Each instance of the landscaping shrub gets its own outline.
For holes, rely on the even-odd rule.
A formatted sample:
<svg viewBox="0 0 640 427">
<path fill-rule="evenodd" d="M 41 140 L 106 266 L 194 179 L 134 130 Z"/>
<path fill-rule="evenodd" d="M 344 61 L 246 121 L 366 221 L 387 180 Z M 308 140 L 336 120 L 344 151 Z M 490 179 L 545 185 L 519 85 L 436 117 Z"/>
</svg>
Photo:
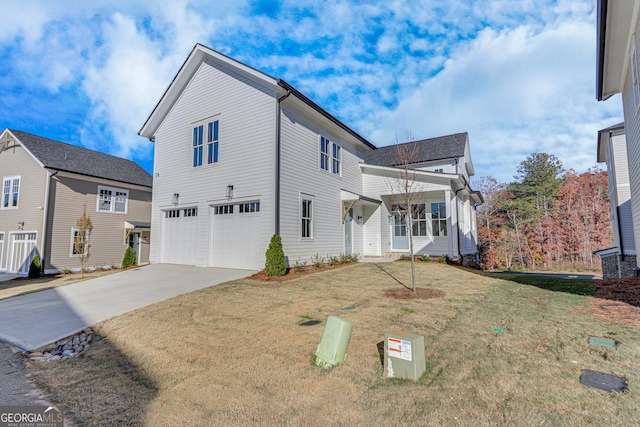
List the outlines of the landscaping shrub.
<svg viewBox="0 0 640 427">
<path fill-rule="evenodd" d="M 275 233 L 271 239 L 269 247 L 266 253 L 265 273 L 269 276 L 284 276 L 286 273 L 286 261 L 285 259 L 280 236 Z"/>
<path fill-rule="evenodd" d="M 424 255 L 420 256 L 421 261 L 426 262 L 430 262 L 431 260 L 430 256 L 428 255 Z"/>
<path fill-rule="evenodd" d="M 409 261 L 411 260 L 411 256 L 406 254 L 402 254 L 404 255 L 401 255 L 399 259 L 403 261 Z"/>
<path fill-rule="evenodd" d="M 137 264 L 136 256 L 133 250 L 129 245 L 125 251 L 122 263 L 122 267 L 123 269 Z"/>
<path fill-rule="evenodd" d="M 30 279 L 39 278 L 41 275 L 41 268 L 42 268 L 39 256 L 36 252 L 30 264 L 28 276 Z"/>
<path fill-rule="evenodd" d="M 293 267 L 296 272 L 300 272 L 304 271 L 307 263 L 306 261 L 301 261 L 300 258 L 294 263 Z"/>
<path fill-rule="evenodd" d="M 325 258 L 317 254 L 311 258 L 311 263 L 315 268 L 319 268 L 321 265 L 325 263 Z"/>
<path fill-rule="evenodd" d="M 450 257 L 447 255 L 443 255 L 439 257 L 439 259 L 440 263 L 447 264 L 451 263 L 450 262 Z"/>
</svg>

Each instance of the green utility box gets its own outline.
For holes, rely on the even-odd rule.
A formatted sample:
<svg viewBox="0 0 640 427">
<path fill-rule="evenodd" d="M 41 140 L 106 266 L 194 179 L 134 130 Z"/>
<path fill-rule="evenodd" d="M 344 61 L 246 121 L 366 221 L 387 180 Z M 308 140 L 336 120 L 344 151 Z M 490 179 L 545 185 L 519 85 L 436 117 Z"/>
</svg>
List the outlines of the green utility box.
<svg viewBox="0 0 640 427">
<path fill-rule="evenodd" d="M 390 377 L 409 379 L 416 381 L 423 375 L 426 369 L 424 350 L 424 337 L 413 334 L 402 332 L 393 332 L 389 333 L 385 333 L 384 348 L 384 370 L 385 376 Z"/>
<path fill-rule="evenodd" d="M 345 360 L 348 346 L 352 329 L 352 324 L 347 320 L 337 316 L 329 316 L 326 325 L 322 338 L 315 355 L 314 363 L 318 366 L 328 369 L 341 363 Z"/>
</svg>

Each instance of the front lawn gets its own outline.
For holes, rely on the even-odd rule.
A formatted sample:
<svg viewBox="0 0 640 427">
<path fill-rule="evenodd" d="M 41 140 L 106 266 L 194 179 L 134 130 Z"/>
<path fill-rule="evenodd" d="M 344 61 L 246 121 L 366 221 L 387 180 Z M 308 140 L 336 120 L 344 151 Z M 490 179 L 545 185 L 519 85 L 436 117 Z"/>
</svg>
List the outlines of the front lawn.
<svg viewBox="0 0 640 427">
<path fill-rule="evenodd" d="M 82 358 L 49 363 L 30 363 L 36 381 L 48 391 L 51 401 L 65 406 L 82 425 L 294 425 L 298 426 L 449 425 L 634 425 L 640 415 L 640 330 L 598 320 L 590 311 L 591 297 L 563 291 L 562 285 L 524 284 L 441 264 L 417 263 L 418 286 L 443 291 L 444 297 L 427 299 L 397 299 L 385 297 L 385 291 L 410 283 L 409 263 L 398 262 L 386 264 L 356 264 L 283 282 L 264 282 L 247 279 L 226 283 L 166 301 L 96 325 L 93 345 Z M 428 375 L 418 383 L 382 377 L 382 365 L 377 345 L 388 331 L 405 331 L 424 335 Z M 311 363 L 328 315 L 338 315 L 354 323 L 346 363 L 326 372 Z M 582 368 L 622 375 L 630 385 L 627 394 L 611 394 L 581 385 L 579 379 Z M 616 348 L 589 347 L 589 336 L 612 338 L 620 343 Z M 298 324 L 315 319 L 323 321 L 319 326 L 302 327 Z M 505 329 L 507 333 L 495 333 L 494 328 Z"/>
</svg>

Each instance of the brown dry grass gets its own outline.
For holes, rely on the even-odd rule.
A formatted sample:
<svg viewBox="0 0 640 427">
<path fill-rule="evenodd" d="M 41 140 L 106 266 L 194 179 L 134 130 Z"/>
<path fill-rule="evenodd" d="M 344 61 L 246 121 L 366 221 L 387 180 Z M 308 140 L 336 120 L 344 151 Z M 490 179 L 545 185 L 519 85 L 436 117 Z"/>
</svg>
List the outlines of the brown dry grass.
<svg viewBox="0 0 640 427">
<path fill-rule="evenodd" d="M 64 404 L 82 425 L 144 424 L 149 425 L 243 425 L 348 426 L 383 425 L 631 425 L 639 419 L 640 330 L 604 323 L 587 312 L 574 312 L 590 305 L 590 298 L 514 283 L 439 264 L 417 264 L 418 286 L 443 291 L 445 298 L 399 300 L 385 297 L 384 292 L 401 282 L 410 283 L 408 263 L 395 263 L 382 266 L 361 263 L 280 283 L 240 280 L 186 295 L 101 323 L 96 328 L 101 337 L 82 360 L 30 365 L 36 381 L 47 389 L 53 402 Z M 395 329 L 425 335 L 428 376 L 419 383 L 383 378 L 377 345 L 386 333 Z M 322 335 L 323 326 L 299 327 L 305 319 L 325 319 L 336 314 L 354 323 L 346 363 L 326 372 L 310 363 Z M 626 395 L 612 395 L 578 384 L 581 367 L 624 375 L 630 384 Z M 621 342 L 617 349 L 591 349 L 587 343 L 589 336 L 609 336 Z M 493 327 L 508 329 L 509 333 L 495 334 Z"/>
</svg>

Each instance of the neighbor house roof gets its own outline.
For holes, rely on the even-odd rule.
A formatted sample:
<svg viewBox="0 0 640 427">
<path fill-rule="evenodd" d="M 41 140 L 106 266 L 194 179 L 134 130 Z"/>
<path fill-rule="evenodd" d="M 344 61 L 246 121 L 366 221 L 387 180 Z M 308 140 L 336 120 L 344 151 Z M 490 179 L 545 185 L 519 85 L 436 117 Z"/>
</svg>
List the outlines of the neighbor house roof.
<svg viewBox="0 0 640 427">
<path fill-rule="evenodd" d="M 411 164 L 421 163 L 430 161 L 463 157 L 465 154 L 466 145 L 468 140 L 468 134 L 465 132 L 445 136 L 408 142 L 406 143 L 381 147 L 376 150 L 365 152 L 364 162 L 368 164 L 383 166 L 397 166 L 405 163 L 398 158 L 398 146 L 414 145 L 418 147 L 416 158 L 410 161 Z"/>
<path fill-rule="evenodd" d="M 614 133 L 619 133 L 624 132 L 624 122 L 617 124 L 598 131 L 597 150 L 597 162 L 606 162 L 606 156 L 608 144 L 608 140 L 610 136 Z"/>
<path fill-rule="evenodd" d="M 152 176 L 136 163 L 130 160 L 76 146 L 16 130 L 8 129 L 15 138 L 46 168 L 52 169 L 121 182 L 139 185 L 152 188 Z"/>
</svg>

